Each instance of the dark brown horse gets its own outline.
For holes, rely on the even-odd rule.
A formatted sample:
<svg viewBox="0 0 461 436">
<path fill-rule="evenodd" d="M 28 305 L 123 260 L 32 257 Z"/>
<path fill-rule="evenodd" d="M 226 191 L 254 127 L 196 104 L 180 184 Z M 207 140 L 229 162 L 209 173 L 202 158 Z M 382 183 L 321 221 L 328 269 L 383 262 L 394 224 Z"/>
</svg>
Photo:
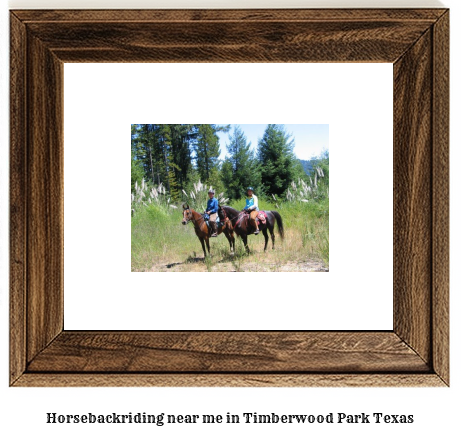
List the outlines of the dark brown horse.
<svg viewBox="0 0 461 436">
<path fill-rule="evenodd" d="M 251 226 L 248 213 L 244 211 L 240 212 L 228 206 L 222 206 L 218 209 L 218 213 L 220 220 L 227 219 L 231 223 L 233 231 L 241 238 L 248 253 L 249 249 L 247 242 L 247 237 L 254 233 L 255 229 Z M 263 232 L 265 240 L 264 251 L 266 251 L 269 237 L 268 236 L 268 230 L 272 240 L 272 249 L 274 249 L 275 239 L 274 231 L 275 223 L 277 223 L 278 231 L 281 238 L 284 239 L 284 231 L 282 219 L 280 215 L 277 211 L 264 211 L 267 217 L 265 224 L 259 223 L 259 229 Z"/>
<path fill-rule="evenodd" d="M 201 243 L 205 258 L 207 255 L 205 247 L 205 243 L 208 250 L 208 254 L 210 255 L 210 247 L 209 240 L 211 232 L 206 222 L 204 217 L 186 204 L 183 204 L 183 217 L 182 224 L 185 225 L 191 222 L 193 223 L 195 232 Z M 235 249 L 235 239 L 233 233 L 231 224 L 229 220 L 222 219 L 221 223 L 218 227 L 218 235 L 224 232 L 229 243 L 231 253 L 233 253 Z"/>
</svg>

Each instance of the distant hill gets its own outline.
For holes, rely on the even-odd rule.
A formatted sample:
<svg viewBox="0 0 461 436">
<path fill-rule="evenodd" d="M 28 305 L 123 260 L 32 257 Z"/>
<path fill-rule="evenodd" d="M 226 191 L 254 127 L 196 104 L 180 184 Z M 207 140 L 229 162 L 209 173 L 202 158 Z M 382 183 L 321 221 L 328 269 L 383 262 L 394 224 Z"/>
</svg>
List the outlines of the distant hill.
<svg viewBox="0 0 461 436">
<path fill-rule="evenodd" d="M 312 171 L 316 162 L 316 159 L 306 160 L 299 159 L 300 162 L 306 174 L 310 174 Z"/>
</svg>

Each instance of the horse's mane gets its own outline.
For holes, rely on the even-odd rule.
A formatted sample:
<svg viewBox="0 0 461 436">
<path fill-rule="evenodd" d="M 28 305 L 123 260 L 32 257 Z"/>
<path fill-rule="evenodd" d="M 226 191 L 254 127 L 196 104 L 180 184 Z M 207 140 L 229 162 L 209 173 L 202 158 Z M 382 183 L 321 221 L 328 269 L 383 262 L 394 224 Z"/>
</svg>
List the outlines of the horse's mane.
<svg viewBox="0 0 461 436">
<path fill-rule="evenodd" d="M 237 216 L 238 216 L 240 212 L 233 208 L 229 206 L 221 206 L 221 208 L 225 210 L 226 214 L 228 214 L 231 219 L 232 219 Z"/>
</svg>

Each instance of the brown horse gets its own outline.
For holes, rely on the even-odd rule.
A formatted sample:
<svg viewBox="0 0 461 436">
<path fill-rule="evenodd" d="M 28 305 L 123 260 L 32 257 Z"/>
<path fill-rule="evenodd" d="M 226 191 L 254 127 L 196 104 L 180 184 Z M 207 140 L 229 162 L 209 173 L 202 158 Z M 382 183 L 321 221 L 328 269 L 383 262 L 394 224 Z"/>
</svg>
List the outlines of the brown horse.
<svg viewBox="0 0 461 436">
<path fill-rule="evenodd" d="M 190 208 L 188 204 L 183 204 L 183 217 L 182 224 L 186 226 L 189 222 L 193 223 L 195 232 L 201 243 L 205 258 L 207 255 L 205 247 L 205 243 L 208 250 L 208 254 L 210 255 L 210 247 L 209 240 L 211 232 L 204 218 L 201 214 Z M 231 253 L 234 253 L 235 247 L 235 240 L 232 227 L 230 221 L 224 219 L 218 226 L 218 235 L 224 232 L 229 243 Z"/>
<path fill-rule="evenodd" d="M 249 253 L 249 248 L 247 242 L 247 237 L 254 233 L 255 229 L 251 226 L 248 213 L 244 211 L 238 211 L 228 206 L 223 206 L 218 209 L 218 214 L 221 220 L 224 218 L 227 221 L 232 225 L 232 229 L 243 241 L 247 253 Z M 265 239 L 264 251 L 267 251 L 268 239 L 269 239 L 268 232 L 270 233 L 272 241 L 272 249 L 275 249 L 275 237 L 274 232 L 275 224 L 277 224 L 279 234 L 282 239 L 284 238 L 284 229 L 282 219 L 280 215 L 277 211 L 264 211 L 266 214 L 266 224 L 259 223 L 259 227 L 262 231 Z"/>
</svg>

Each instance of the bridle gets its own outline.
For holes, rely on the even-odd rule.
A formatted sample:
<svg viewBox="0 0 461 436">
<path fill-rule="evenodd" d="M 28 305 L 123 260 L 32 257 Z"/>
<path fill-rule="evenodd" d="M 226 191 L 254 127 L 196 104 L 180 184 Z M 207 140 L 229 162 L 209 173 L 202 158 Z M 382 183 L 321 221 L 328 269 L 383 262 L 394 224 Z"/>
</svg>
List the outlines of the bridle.
<svg viewBox="0 0 461 436">
<path fill-rule="evenodd" d="M 225 210 L 222 206 L 220 209 L 222 211 L 223 219 L 224 217 L 224 222 L 229 221 L 229 219 Z"/>
<path fill-rule="evenodd" d="M 195 224 L 197 221 L 193 216 L 192 212 L 190 208 L 184 209 L 187 215 L 186 216 L 186 224 L 190 222 L 192 222 Z M 200 214 L 200 219 L 204 221 L 204 217 L 201 215 Z"/>
<path fill-rule="evenodd" d="M 228 221 L 232 223 L 232 221 L 236 220 L 241 214 L 238 215 L 233 218 L 229 218 L 227 215 L 226 210 L 225 212 L 224 206 L 220 208 L 223 214 L 224 222 Z"/>
</svg>

